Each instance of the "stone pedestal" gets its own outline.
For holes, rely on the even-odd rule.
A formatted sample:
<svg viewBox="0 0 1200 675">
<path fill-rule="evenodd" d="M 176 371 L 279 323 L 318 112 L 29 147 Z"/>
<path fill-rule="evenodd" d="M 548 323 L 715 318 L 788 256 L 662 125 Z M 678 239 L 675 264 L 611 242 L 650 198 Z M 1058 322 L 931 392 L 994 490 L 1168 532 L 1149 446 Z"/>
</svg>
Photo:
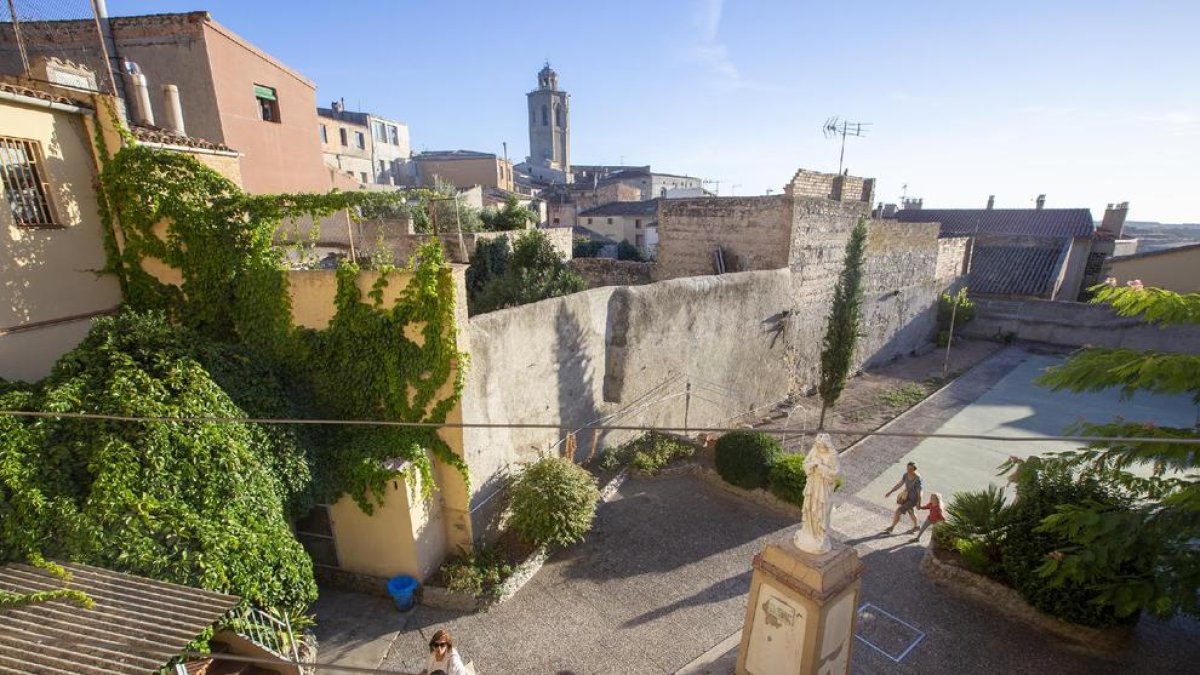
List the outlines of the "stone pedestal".
<svg viewBox="0 0 1200 675">
<path fill-rule="evenodd" d="M 836 542 L 828 553 L 817 555 L 806 553 L 789 543 L 785 545 L 769 545 L 753 558 L 753 574 L 736 669 L 737 675 L 843 675 L 849 671 L 863 566 L 852 548 Z"/>
</svg>

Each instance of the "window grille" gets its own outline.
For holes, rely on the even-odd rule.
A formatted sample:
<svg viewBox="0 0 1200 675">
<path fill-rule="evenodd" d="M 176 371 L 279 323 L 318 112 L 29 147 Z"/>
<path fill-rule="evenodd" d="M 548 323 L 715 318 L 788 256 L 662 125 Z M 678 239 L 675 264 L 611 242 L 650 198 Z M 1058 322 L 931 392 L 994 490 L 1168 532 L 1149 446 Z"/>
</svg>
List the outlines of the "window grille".
<svg viewBox="0 0 1200 675">
<path fill-rule="evenodd" d="M 49 196 L 50 192 L 46 177 L 40 144 L 36 141 L 5 137 L 0 137 L 0 177 L 3 183 L 4 196 L 15 223 L 22 226 L 41 227 L 53 227 L 58 226 Z"/>
</svg>

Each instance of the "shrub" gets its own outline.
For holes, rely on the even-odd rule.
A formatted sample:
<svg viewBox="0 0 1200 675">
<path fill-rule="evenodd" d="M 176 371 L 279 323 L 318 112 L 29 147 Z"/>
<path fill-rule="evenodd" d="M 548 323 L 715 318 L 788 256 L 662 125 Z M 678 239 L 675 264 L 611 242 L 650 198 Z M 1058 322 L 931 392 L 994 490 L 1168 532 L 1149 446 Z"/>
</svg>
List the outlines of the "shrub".
<svg viewBox="0 0 1200 675">
<path fill-rule="evenodd" d="M 641 262 L 645 260 L 640 249 L 627 241 L 623 240 L 617 245 L 617 259 L 624 261 L 634 261 Z"/>
<path fill-rule="evenodd" d="M 594 241 L 588 238 L 580 237 L 573 240 L 573 258 L 590 258 L 597 257 L 604 246 L 603 242 Z"/>
<path fill-rule="evenodd" d="M 469 313 L 477 314 L 520 305 L 569 294 L 585 290 L 587 286 L 583 278 L 569 268 L 543 232 L 539 230 L 526 230 L 511 243 L 511 250 L 506 259 L 503 272 L 486 280 L 469 303 Z"/>
<path fill-rule="evenodd" d="M 717 471 L 722 478 L 733 485 L 747 489 L 767 487 L 771 467 L 782 453 L 782 448 L 774 437 L 760 432 L 746 431 L 734 431 L 726 434 L 717 441 L 715 448 L 715 461 Z"/>
<path fill-rule="evenodd" d="M 599 468 L 608 471 L 615 470 L 623 466 L 628 466 L 636 472 L 651 475 L 657 474 L 662 468 L 674 460 L 691 457 L 695 450 L 693 446 L 672 436 L 655 432 L 649 432 L 616 448 L 606 450 L 599 460 Z"/>
<path fill-rule="evenodd" d="M 445 561 L 440 569 L 441 578 L 447 589 L 456 592 L 469 594 L 478 597 L 486 594 L 494 594 L 499 586 L 515 571 L 502 546 L 494 544 L 483 548 L 477 553 L 464 553 L 451 556 Z"/>
<path fill-rule="evenodd" d="M 991 483 L 986 490 L 957 492 L 945 507 L 948 529 L 958 540 L 953 547 L 960 552 L 973 570 L 994 577 L 1002 577 L 1001 544 L 1011 511 L 1004 491 Z M 971 545 L 970 553 L 964 550 L 964 541 Z"/>
<path fill-rule="evenodd" d="M 1113 606 L 1105 606 L 1095 603 L 1096 591 L 1094 587 L 1068 581 L 1057 585 L 1040 571 L 1050 555 L 1070 545 L 1067 538 L 1040 530 L 1044 518 L 1055 513 L 1059 504 L 1095 504 L 1098 508 L 1115 509 L 1129 508 L 1123 497 L 1094 478 L 1077 475 L 1060 462 L 1034 459 L 1024 461 L 1018 473 L 1018 498 L 1012 508 L 1010 520 L 1001 548 L 1003 567 L 1012 585 L 1032 605 L 1042 611 L 1065 620 L 1089 626 L 1104 627 L 1136 622 L 1140 614 L 1136 612 L 1126 617 L 1118 617 Z M 1149 572 L 1147 570 L 1121 569 L 1121 573 L 1131 577 Z"/>
<path fill-rule="evenodd" d="M 951 339 L 950 330 L 951 317 L 953 317 L 955 334 L 959 333 L 962 327 L 974 319 L 976 315 L 976 304 L 968 297 L 966 288 L 962 288 L 953 296 L 944 292 L 939 299 L 937 316 L 938 332 L 938 346 L 946 346 Z"/>
<path fill-rule="evenodd" d="M 527 542 L 541 546 L 566 546 L 581 540 L 593 523 L 599 493 L 594 479 L 587 471 L 564 458 L 545 458 L 531 465 L 515 480 L 511 495 L 511 526 Z"/>
<path fill-rule="evenodd" d="M 955 541 L 958 538 L 953 528 L 947 522 L 943 521 L 934 525 L 931 530 L 931 539 L 935 550 L 942 551 L 951 551 L 955 550 Z"/>
<path fill-rule="evenodd" d="M 802 505 L 806 480 L 804 465 L 805 456 L 801 454 L 782 455 L 770 468 L 768 479 L 768 487 L 771 493 L 780 499 L 796 505 Z"/>
</svg>

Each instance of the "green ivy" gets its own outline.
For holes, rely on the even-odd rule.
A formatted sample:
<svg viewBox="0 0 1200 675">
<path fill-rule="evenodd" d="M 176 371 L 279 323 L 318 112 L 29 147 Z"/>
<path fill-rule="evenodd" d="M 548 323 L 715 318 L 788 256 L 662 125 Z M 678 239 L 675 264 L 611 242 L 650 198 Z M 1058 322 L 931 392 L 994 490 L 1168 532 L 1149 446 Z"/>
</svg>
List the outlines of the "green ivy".
<svg viewBox="0 0 1200 675">
<path fill-rule="evenodd" d="M 291 245 L 303 252 L 311 240 L 296 232 L 296 223 L 340 213 L 380 212 L 406 201 L 404 193 L 338 192 L 323 194 L 250 195 L 191 156 L 138 146 L 123 128 L 124 147 L 111 156 L 98 129 L 96 139 L 102 166 L 98 193 L 109 271 L 119 278 L 126 306 L 119 317 L 98 321 L 83 344 L 62 358 L 50 378 L 36 385 L 0 384 L 0 409 L 55 412 L 98 412 L 134 416 L 376 419 L 443 423 L 460 398 L 467 358 L 456 350 L 454 281 L 437 240 L 420 249 L 408 269 L 413 278 L 389 305 L 382 300 L 396 269 L 385 268 L 366 299 L 358 289 L 359 267 L 346 263 L 338 270 L 335 314 L 325 330 L 297 329 L 292 318 L 284 249 L 276 245 L 279 232 L 292 232 Z M 427 496 L 433 484 L 431 454 L 468 476 L 466 464 L 431 428 L 303 426 L 194 422 L 144 424 L 0 417 L 0 560 L 59 557 L 239 595 L 265 607 L 300 610 L 316 596 L 311 564 L 287 526 L 316 500 L 331 502 L 348 493 L 369 513 L 394 474 L 383 462 L 406 459 L 423 479 Z M 156 264 L 174 268 L 182 280 L 179 286 L 163 283 L 150 272 Z"/>
</svg>

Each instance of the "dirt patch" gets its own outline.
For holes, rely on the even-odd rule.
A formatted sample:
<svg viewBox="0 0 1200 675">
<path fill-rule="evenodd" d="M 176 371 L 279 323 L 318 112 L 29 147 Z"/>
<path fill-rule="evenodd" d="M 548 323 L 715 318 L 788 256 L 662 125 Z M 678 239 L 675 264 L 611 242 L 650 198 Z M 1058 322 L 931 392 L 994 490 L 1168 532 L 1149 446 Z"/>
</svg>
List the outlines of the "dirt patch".
<svg viewBox="0 0 1200 675">
<path fill-rule="evenodd" d="M 960 339 L 951 350 L 948 366 L 944 368 L 946 353 L 944 349 L 936 349 L 923 355 L 905 357 L 871 369 L 851 378 L 836 406 L 826 414 L 826 428 L 873 431 L 895 418 L 949 382 L 1001 349 L 1005 345 L 990 341 Z M 821 399 L 813 393 L 791 404 L 778 406 L 756 426 L 815 428 L 820 418 Z M 785 449 L 791 452 L 804 452 L 813 439 L 801 434 L 786 434 L 782 438 Z M 833 441 L 838 450 L 843 450 L 862 438 L 863 434 L 834 434 Z"/>
</svg>

